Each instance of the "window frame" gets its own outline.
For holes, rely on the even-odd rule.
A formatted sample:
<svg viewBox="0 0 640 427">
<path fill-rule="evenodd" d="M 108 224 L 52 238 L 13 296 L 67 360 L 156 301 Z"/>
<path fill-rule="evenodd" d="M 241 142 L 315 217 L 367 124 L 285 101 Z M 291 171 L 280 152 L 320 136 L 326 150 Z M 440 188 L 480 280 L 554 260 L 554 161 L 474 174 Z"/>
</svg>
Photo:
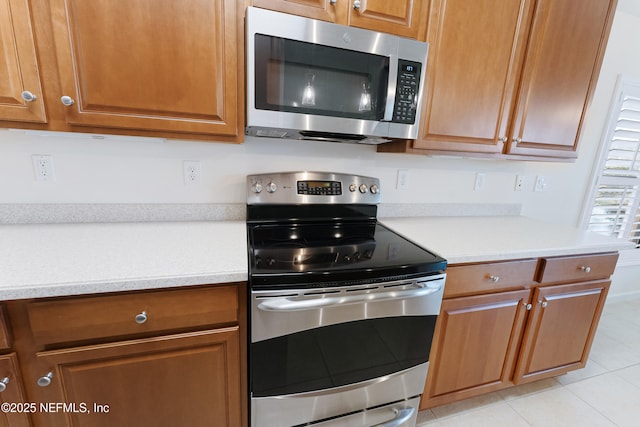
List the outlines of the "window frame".
<svg viewBox="0 0 640 427">
<path fill-rule="evenodd" d="M 617 178 L 605 175 L 605 166 L 609 156 L 610 149 L 618 120 L 620 116 L 625 97 L 629 95 L 640 98 L 640 79 L 622 75 L 618 79 L 613 94 L 611 103 L 607 117 L 606 124 L 592 173 L 591 181 L 583 207 L 580 224 L 583 229 L 588 230 L 600 183 L 621 183 L 626 180 L 635 182 L 637 189 L 630 211 L 632 216 L 636 219 L 640 214 L 640 170 L 636 178 Z M 640 245 L 634 249 L 622 251 L 618 265 L 640 266 Z M 620 234 L 618 238 L 631 241 L 630 229 Z M 640 122 L 637 127 L 640 128 Z"/>
</svg>

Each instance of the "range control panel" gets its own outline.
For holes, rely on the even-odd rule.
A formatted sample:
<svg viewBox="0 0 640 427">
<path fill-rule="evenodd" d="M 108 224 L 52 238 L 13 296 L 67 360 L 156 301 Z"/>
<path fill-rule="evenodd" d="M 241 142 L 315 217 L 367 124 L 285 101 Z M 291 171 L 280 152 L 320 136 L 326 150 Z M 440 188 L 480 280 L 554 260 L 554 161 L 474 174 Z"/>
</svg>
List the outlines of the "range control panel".
<svg viewBox="0 0 640 427">
<path fill-rule="evenodd" d="M 380 184 L 379 179 L 365 176 L 326 172 L 286 172 L 280 173 L 253 175 L 247 176 L 247 204 L 378 204 L 380 200 Z"/>
<path fill-rule="evenodd" d="M 392 122 L 399 123 L 414 124 L 416 119 L 418 93 L 421 73 L 421 63 L 399 59 L 398 64 L 398 73 L 396 91 L 396 95 Z"/>
</svg>

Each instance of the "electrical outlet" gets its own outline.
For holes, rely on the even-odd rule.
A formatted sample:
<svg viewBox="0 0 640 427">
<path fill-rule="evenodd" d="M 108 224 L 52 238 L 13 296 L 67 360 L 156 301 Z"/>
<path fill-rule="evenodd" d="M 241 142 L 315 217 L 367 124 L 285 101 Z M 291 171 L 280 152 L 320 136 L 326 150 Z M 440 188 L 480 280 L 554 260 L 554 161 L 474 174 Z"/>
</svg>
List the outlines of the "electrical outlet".
<svg viewBox="0 0 640 427">
<path fill-rule="evenodd" d="M 534 191 L 537 192 L 545 191 L 547 186 L 546 178 L 543 176 L 537 176 L 535 182 Z"/>
<path fill-rule="evenodd" d="M 409 182 L 408 184 L 409 176 L 409 171 L 407 170 L 402 170 L 402 169 L 397 171 L 397 183 L 396 188 L 402 190 L 407 190 L 409 187 Z"/>
<path fill-rule="evenodd" d="M 183 161 L 183 169 L 184 181 L 185 185 L 198 184 L 201 180 L 201 166 L 199 161 Z"/>
<path fill-rule="evenodd" d="M 523 175 L 518 175 L 516 176 L 515 191 L 521 191 L 524 189 L 525 181 L 525 176 Z"/>
<path fill-rule="evenodd" d="M 474 190 L 479 191 L 484 190 L 485 184 L 485 179 L 486 177 L 484 173 L 478 173 L 477 172 L 474 186 Z"/>
<path fill-rule="evenodd" d="M 55 181 L 55 175 L 54 168 L 53 159 L 51 155 L 32 155 L 32 161 L 35 179 L 37 181 L 47 181 L 51 182 Z"/>
</svg>

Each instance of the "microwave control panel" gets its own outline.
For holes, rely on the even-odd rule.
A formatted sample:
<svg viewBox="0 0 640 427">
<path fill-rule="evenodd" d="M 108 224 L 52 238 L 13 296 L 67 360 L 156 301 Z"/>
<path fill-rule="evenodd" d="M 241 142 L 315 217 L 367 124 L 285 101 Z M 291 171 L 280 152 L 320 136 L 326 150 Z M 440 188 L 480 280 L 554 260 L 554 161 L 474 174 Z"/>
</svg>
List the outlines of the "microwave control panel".
<svg viewBox="0 0 640 427">
<path fill-rule="evenodd" d="M 398 71 L 396 91 L 396 97 L 394 105 L 394 110 L 392 122 L 399 123 L 414 124 L 416 117 L 416 110 L 421 72 L 421 63 L 410 61 L 400 59 L 398 62 Z"/>
</svg>

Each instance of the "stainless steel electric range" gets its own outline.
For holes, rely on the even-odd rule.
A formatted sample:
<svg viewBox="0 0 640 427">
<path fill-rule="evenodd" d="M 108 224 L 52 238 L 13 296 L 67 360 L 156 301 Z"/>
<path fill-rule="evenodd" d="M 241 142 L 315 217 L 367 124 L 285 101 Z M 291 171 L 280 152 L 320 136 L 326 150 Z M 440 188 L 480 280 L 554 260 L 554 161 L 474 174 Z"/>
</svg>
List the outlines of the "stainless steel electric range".
<svg viewBox="0 0 640 427">
<path fill-rule="evenodd" d="M 249 260 L 250 316 L 249 372 L 250 380 L 251 426 L 258 427 L 314 425 L 320 427 L 415 426 L 419 403 L 427 372 L 432 338 L 444 291 L 446 260 L 388 229 L 377 221 L 377 209 L 382 188 L 377 178 L 325 172 L 292 172 L 247 176 L 247 217 Z"/>
</svg>

